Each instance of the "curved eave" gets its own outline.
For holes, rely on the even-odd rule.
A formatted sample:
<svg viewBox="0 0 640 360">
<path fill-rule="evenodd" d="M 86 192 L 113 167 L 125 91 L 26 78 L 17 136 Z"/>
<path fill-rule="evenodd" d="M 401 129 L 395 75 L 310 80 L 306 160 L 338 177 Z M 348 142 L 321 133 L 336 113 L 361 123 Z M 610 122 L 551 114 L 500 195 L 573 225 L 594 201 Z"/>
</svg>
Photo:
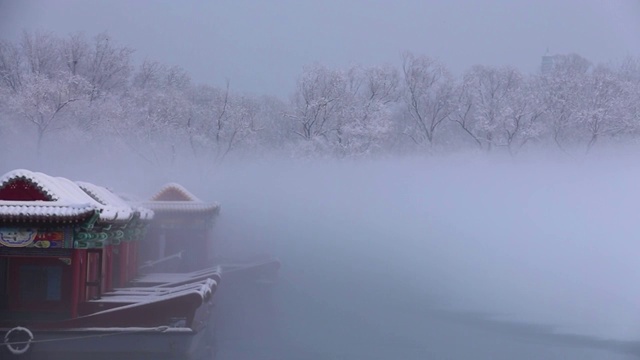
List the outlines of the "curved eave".
<svg viewBox="0 0 640 360">
<path fill-rule="evenodd" d="M 98 224 L 107 225 L 123 225 L 128 223 L 133 219 L 132 217 L 128 218 L 105 218 L 99 217 L 97 221 Z"/>
<path fill-rule="evenodd" d="M 139 220 L 143 222 L 149 222 L 153 220 L 155 214 L 153 210 L 145 208 L 139 208 L 135 210 L 137 211 L 136 212 Z"/>
<path fill-rule="evenodd" d="M 93 211 L 70 215 L 30 215 L 20 214 L 16 215 L 10 214 L 0 214 L 0 225 L 9 223 L 32 224 L 76 224 L 84 222 L 90 219 L 93 215 Z"/>
<path fill-rule="evenodd" d="M 123 214 L 110 212 L 106 213 L 103 211 L 99 213 L 98 222 L 112 224 L 119 224 L 126 223 L 133 219 L 134 212 L 130 212 Z"/>
<path fill-rule="evenodd" d="M 154 216 L 154 211 L 145 207 L 138 205 L 140 204 L 134 204 L 136 205 L 132 205 L 132 207 L 134 211 L 133 220 L 143 223 L 147 223 L 153 220 Z"/>
<path fill-rule="evenodd" d="M 103 224 L 124 224 L 129 222 L 134 219 L 135 213 L 131 210 L 132 211 L 127 211 L 123 213 L 109 209 L 106 210 L 103 208 L 98 211 L 99 216 L 97 222 Z"/>
</svg>

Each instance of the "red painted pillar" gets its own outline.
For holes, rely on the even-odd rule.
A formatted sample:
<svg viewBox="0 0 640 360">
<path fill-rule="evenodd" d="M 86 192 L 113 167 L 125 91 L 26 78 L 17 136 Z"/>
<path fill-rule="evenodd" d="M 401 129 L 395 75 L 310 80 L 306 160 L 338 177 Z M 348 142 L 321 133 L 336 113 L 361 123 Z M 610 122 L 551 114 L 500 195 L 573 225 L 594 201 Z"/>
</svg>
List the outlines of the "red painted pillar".
<svg viewBox="0 0 640 360">
<path fill-rule="evenodd" d="M 129 281 L 133 279 L 137 274 L 137 269 L 138 247 L 138 240 L 129 243 L 130 247 L 129 248 L 129 270 L 127 276 L 127 281 Z"/>
<path fill-rule="evenodd" d="M 120 286 L 125 286 L 128 280 L 129 258 L 129 242 L 122 242 L 119 249 L 120 253 L 119 252 L 120 260 L 120 275 L 119 282 Z"/>
<path fill-rule="evenodd" d="M 112 284 L 113 276 L 113 245 L 107 245 L 103 250 L 103 274 L 104 278 L 102 284 L 102 292 L 104 293 L 112 290 L 113 288 Z"/>
<path fill-rule="evenodd" d="M 126 268 L 125 275 L 126 273 L 126 278 L 124 279 L 125 283 L 129 282 L 131 278 L 131 268 L 133 260 L 134 252 L 133 254 L 134 248 L 133 250 L 134 243 L 132 242 L 128 242 L 126 248 L 127 248 L 126 252 L 127 256 L 126 264 Z"/>
<path fill-rule="evenodd" d="M 83 257 L 84 251 L 76 249 L 72 251 L 72 265 L 72 273 L 71 296 L 71 317 L 74 318 L 78 317 L 78 307 L 82 296 L 83 298 L 83 293 L 82 289 L 84 288 L 82 280 L 83 277 L 82 274 L 83 269 L 87 269 L 81 265 L 83 265 Z"/>
<path fill-rule="evenodd" d="M 79 296 L 78 301 L 81 303 L 87 300 L 88 297 L 86 284 L 88 275 L 87 272 L 87 254 L 86 250 L 75 250 L 76 253 L 79 260 L 79 282 L 78 286 L 79 292 Z"/>
</svg>

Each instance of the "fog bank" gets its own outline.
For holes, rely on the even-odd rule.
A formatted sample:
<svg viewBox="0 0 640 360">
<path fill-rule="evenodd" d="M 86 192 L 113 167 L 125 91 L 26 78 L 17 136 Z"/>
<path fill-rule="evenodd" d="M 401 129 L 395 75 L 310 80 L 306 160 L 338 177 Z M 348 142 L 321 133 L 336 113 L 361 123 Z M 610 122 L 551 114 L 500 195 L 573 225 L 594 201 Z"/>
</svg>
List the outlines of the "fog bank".
<svg viewBox="0 0 640 360">
<path fill-rule="evenodd" d="M 497 319 L 551 325 L 556 331 L 618 339 L 638 339 L 640 314 L 636 301 L 640 294 L 636 281 L 639 273 L 636 263 L 638 171 L 631 168 L 632 160 L 592 159 L 578 163 L 570 161 L 527 161 L 523 163 L 485 158 L 442 158 L 392 161 L 242 165 L 228 168 L 207 185 L 206 196 L 222 201 L 223 211 L 218 230 L 227 253 L 268 252 L 283 258 L 283 276 L 286 281 L 340 307 L 362 312 L 361 302 L 401 306 L 412 305 L 417 312 L 422 306 L 478 312 Z M 364 317 L 376 317 L 377 308 Z"/>
</svg>

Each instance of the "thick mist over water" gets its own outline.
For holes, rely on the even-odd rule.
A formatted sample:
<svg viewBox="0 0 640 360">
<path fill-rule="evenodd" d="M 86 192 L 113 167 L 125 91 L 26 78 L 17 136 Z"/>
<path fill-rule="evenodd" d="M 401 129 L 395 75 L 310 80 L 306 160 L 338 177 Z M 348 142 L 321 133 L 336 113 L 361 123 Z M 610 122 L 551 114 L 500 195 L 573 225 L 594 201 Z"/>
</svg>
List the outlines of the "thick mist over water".
<svg viewBox="0 0 640 360">
<path fill-rule="evenodd" d="M 419 312 L 422 306 L 478 312 L 497 319 L 551 325 L 556 331 L 592 335 L 605 338 L 637 340 L 640 335 L 640 320 L 637 254 L 638 181 L 640 173 L 632 168 L 633 160 L 595 158 L 581 162 L 528 160 L 523 163 L 485 158 L 444 158 L 334 163 L 269 163 L 232 166 L 219 173 L 200 193 L 223 203 L 223 213 L 218 224 L 218 233 L 227 253 L 268 252 L 283 258 L 283 279 L 334 306 L 358 313 L 365 305 L 373 307 L 365 316 L 375 323 L 376 311 L 386 311 L 387 306 L 411 308 Z"/>
</svg>

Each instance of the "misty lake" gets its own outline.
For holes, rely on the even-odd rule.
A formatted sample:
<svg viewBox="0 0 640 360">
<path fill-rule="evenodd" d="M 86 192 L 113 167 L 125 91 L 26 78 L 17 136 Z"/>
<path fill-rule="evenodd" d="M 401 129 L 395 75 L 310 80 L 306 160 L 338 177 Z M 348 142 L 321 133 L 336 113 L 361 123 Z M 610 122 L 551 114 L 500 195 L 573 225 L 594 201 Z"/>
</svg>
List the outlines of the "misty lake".
<svg viewBox="0 0 640 360">
<path fill-rule="evenodd" d="M 525 165 L 484 161 L 471 164 L 456 158 L 448 161 L 410 160 L 397 163 L 290 165 L 256 165 L 235 167 L 215 180 L 211 194 L 224 205 L 218 228 L 224 251 L 230 255 L 270 253 L 280 257 L 284 265 L 278 285 L 272 289 L 272 302 L 246 311 L 234 329 L 231 325 L 220 333 L 220 351 L 229 358 L 346 359 L 362 358 L 373 359 L 622 359 L 633 358 L 634 340 L 638 340 L 636 269 L 634 265 L 635 212 L 629 211 L 635 202 L 632 196 L 621 196 L 620 186 L 632 191 L 638 175 L 611 164 L 605 169 L 598 163 L 579 165 L 532 163 Z"/>
</svg>

